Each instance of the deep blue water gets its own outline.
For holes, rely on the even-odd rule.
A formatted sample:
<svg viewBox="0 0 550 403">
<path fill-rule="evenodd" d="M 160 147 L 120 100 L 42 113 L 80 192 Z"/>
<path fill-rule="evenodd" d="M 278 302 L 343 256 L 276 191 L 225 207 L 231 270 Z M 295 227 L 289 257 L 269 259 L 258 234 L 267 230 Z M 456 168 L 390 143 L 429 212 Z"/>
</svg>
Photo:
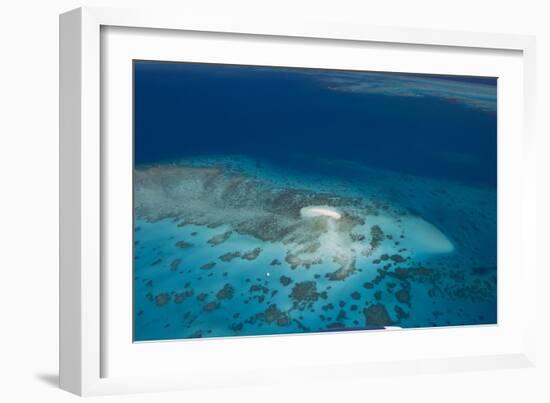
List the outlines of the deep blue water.
<svg viewBox="0 0 550 403">
<path fill-rule="evenodd" d="M 286 165 L 297 164 L 297 168 L 305 170 L 316 169 L 309 159 L 330 159 L 354 161 L 400 172 L 496 186 L 496 113 L 456 102 L 453 98 L 393 96 L 376 93 L 358 93 L 328 90 L 321 78 L 335 71 L 264 68 L 204 64 L 136 62 L 134 66 L 135 82 L 135 164 L 147 164 L 203 154 L 239 154 Z M 496 102 L 496 78 L 439 77 L 437 82 L 470 83 L 494 89 Z M 360 79 L 360 73 L 342 72 Z M 348 176 L 353 173 L 345 170 L 341 175 Z"/>
</svg>

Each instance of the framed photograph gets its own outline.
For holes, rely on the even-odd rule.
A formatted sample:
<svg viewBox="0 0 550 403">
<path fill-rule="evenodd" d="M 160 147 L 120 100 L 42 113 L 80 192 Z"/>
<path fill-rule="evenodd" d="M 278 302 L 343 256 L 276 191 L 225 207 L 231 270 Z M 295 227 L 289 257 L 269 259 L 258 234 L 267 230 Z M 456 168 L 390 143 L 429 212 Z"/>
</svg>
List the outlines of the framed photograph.
<svg viewBox="0 0 550 403">
<path fill-rule="evenodd" d="M 60 381 L 62 388 L 83 395 L 252 384 L 322 378 L 377 373 L 399 374 L 534 366 L 533 308 L 535 295 L 533 146 L 534 39 L 527 36 L 352 26 L 317 22 L 223 21 L 140 11 L 85 8 L 64 13 L 60 19 L 60 198 L 61 202 L 60 325 Z"/>
</svg>

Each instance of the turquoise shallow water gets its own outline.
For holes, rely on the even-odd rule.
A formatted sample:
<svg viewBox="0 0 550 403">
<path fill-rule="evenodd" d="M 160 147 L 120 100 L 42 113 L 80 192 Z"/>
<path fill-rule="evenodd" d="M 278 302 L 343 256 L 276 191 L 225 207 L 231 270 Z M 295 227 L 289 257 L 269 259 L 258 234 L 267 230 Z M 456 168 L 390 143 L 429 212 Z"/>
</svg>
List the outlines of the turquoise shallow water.
<svg viewBox="0 0 550 403">
<path fill-rule="evenodd" d="M 496 218 L 492 209 L 497 195 L 484 189 L 401 175 L 362 167 L 371 178 L 367 185 L 361 181 L 336 184 L 338 179 L 320 181 L 314 176 L 300 174 L 268 165 L 260 167 L 243 157 L 213 158 L 194 161 L 196 167 L 214 166 L 253 177 L 254 181 L 268 183 L 276 189 L 304 189 L 321 193 L 325 188 L 336 189 L 341 197 L 354 197 L 359 200 L 380 200 L 382 207 L 352 231 L 369 241 L 371 227 L 377 226 L 384 231 L 384 240 L 371 256 L 357 254 L 355 262 L 356 271 L 346 279 L 334 281 L 326 276 L 339 268 L 338 262 L 324 259 L 322 263 L 292 268 L 285 259 L 290 247 L 281 241 L 263 241 L 249 234 L 240 233 L 229 225 L 199 225 L 191 223 L 182 215 L 155 220 L 137 216 L 135 221 L 134 312 L 136 341 L 176 339 L 194 337 L 221 337 L 343 330 L 379 329 L 389 325 L 407 328 L 496 323 L 496 258 L 489 252 Z M 418 224 L 407 227 L 407 221 L 421 219 L 434 224 L 433 228 L 453 244 L 452 252 L 430 251 L 431 232 L 418 232 Z M 293 290 L 300 285 L 315 285 L 304 301 L 293 297 Z M 220 257 L 239 251 L 240 255 L 226 262 Z M 230 234 L 214 245 L 208 241 L 223 234 Z M 383 213 L 388 207 L 392 211 L 403 211 L 404 216 Z M 262 251 L 249 255 L 250 260 L 242 257 L 258 248 Z M 420 204 L 422 211 L 408 212 Z M 409 197 L 409 189 L 414 189 L 415 198 Z M 398 262 L 387 257 L 400 255 Z"/>
</svg>

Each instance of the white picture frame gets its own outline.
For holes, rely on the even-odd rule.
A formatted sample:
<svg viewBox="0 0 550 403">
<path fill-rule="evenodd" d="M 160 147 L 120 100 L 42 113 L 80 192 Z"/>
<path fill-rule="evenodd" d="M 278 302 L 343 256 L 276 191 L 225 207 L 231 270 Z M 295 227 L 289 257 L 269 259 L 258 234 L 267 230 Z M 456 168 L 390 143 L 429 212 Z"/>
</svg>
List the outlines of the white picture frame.
<svg viewBox="0 0 550 403">
<path fill-rule="evenodd" d="M 359 26 L 313 21 L 281 21 L 239 19 L 217 20 L 140 10 L 82 8 L 60 15 L 60 385 L 64 389 L 80 395 L 107 394 L 277 382 L 294 382 L 306 379 L 331 379 L 337 371 L 340 377 L 376 374 L 399 374 L 532 366 L 535 362 L 534 321 L 537 267 L 534 252 L 535 217 L 534 144 L 535 39 L 529 36 Z M 111 157 L 118 152 L 124 154 L 128 144 L 118 140 L 128 137 L 111 134 L 114 127 L 127 132 L 128 118 L 124 115 L 131 95 L 123 75 L 129 59 L 144 55 L 171 59 L 171 48 L 187 33 L 192 33 L 195 42 L 214 33 L 216 43 L 230 43 L 231 38 L 247 38 L 253 42 L 268 41 L 275 44 L 299 43 L 300 47 L 325 46 L 335 52 L 347 46 L 360 53 L 363 45 L 393 46 L 396 55 L 410 47 L 416 52 L 424 52 L 426 59 L 404 67 L 404 71 L 419 69 L 428 72 L 452 73 L 473 71 L 490 74 L 498 59 L 507 84 L 498 90 L 506 109 L 499 109 L 499 223 L 499 249 L 506 249 L 506 261 L 517 263 L 521 270 L 499 280 L 499 326 L 462 329 L 425 329 L 407 332 L 352 332 L 348 334 L 276 336 L 168 343 L 151 343 L 146 347 L 136 347 L 127 338 L 128 294 L 121 290 L 123 303 L 115 306 L 110 293 L 128 277 L 111 276 L 109 259 L 127 259 L 124 249 L 115 256 L 108 244 L 124 238 L 124 233 L 109 230 L 109 211 L 118 208 L 113 199 L 127 200 L 129 179 L 125 170 L 114 171 Z M 366 342 L 420 346 L 415 354 L 406 349 L 384 359 L 371 351 L 368 359 L 348 348 L 326 357 L 315 357 L 316 348 L 341 344 L 355 346 Z M 253 64 L 262 54 L 251 52 L 247 41 L 239 39 L 243 45 L 234 44 L 225 56 L 215 53 L 215 43 L 209 61 L 225 61 L 233 56 Z M 432 52 L 448 52 L 452 63 L 438 63 Z M 458 60 L 468 55 L 480 62 L 475 70 Z M 126 195 L 114 195 L 110 184 L 118 174 L 117 188 L 126 189 Z M 277 361 L 282 351 L 295 351 L 293 359 Z M 521 305 L 514 313 L 507 300 L 521 298 Z M 318 66 L 314 55 L 295 63 Z M 520 106 L 519 112 L 501 121 L 502 111 L 511 111 Z M 465 345 L 452 351 L 445 347 L 459 340 Z M 293 63 L 274 52 L 283 66 Z M 265 353 L 270 362 L 261 364 L 256 360 Z M 119 117 L 113 122 L 111 108 L 116 108 Z M 505 205 L 500 204 L 501 194 L 506 196 Z M 509 184 L 500 186 L 501 175 Z M 194 61 L 206 56 L 196 53 Z M 145 371 L 152 367 L 165 371 Z M 263 63 L 274 63 L 267 56 Z M 200 47 L 189 42 L 192 50 Z M 514 218 L 505 212 L 514 210 Z"/>
</svg>

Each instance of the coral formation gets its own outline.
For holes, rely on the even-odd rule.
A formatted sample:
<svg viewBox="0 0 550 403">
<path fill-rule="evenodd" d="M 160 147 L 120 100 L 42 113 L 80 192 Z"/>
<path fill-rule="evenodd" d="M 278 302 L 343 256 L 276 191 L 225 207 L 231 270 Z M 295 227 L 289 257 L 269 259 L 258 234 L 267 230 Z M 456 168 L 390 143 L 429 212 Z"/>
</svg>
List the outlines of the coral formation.
<svg viewBox="0 0 550 403">
<path fill-rule="evenodd" d="M 366 322 L 366 325 L 371 326 L 388 326 L 392 324 L 392 322 L 384 305 L 380 304 L 374 304 L 376 305 L 371 305 L 364 309 L 364 314 Z"/>
</svg>

